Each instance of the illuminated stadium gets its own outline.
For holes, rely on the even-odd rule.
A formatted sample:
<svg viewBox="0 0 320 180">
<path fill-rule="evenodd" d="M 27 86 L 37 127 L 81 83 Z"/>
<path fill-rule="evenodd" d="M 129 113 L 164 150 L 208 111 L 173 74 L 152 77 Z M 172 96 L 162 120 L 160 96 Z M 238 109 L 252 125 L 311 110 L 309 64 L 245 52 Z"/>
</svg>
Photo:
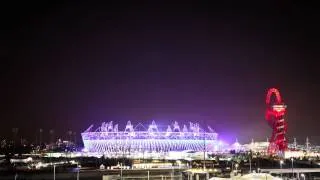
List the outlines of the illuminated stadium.
<svg viewBox="0 0 320 180">
<path fill-rule="evenodd" d="M 200 128 L 198 123 L 189 122 L 188 126 L 186 125 L 180 126 L 176 121 L 162 129 L 158 128 L 154 120 L 149 126 L 145 126 L 140 123 L 138 123 L 135 127 L 129 120 L 126 125 L 124 131 L 120 131 L 117 124 L 114 125 L 112 121 L 110 122 L 102 123 L 102 125 L 94 130 L 92 124 L 87 130 L 81 134 L 84 145 L 85 152 L 98 153 L 102 153 L 106 155 L 115 154 L 123 154 L 128 155 L 146 153 L 151 153 L 155 154 L 157 153 L 180 152 L 184 151 L 203 152 L 203 151 L 210 152 L 219 151 L 222 146 L 221 141 L 218 141 L 218 134 L 209 126 L 205 129 Z"/>
</svg>

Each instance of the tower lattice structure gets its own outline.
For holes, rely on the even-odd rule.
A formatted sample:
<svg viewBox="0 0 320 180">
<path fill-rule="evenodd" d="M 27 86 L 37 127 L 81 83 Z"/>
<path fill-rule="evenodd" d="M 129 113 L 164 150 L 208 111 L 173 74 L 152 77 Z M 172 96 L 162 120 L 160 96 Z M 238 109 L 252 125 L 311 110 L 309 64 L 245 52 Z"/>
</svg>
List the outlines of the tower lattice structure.
<svg viewBox="0 0 320 180">
<path fill-rule="evenodd" d="M 269 125 L 271 126 L 272 130 L 272 135 L 269 141 L 268 153 L 271 154 L 275 154 L 280 152 L 284 152 L 287 148 L 287 141 L 286 137 L 287 127 L 287 123 L 285 120 L 286 109 L 287 107 L 282 100 L 280 94 L 279 90 L 275 88 L 272 88 L 268 90 L 266 98 L 266 117 L 265 117 Z"/>
</svg>

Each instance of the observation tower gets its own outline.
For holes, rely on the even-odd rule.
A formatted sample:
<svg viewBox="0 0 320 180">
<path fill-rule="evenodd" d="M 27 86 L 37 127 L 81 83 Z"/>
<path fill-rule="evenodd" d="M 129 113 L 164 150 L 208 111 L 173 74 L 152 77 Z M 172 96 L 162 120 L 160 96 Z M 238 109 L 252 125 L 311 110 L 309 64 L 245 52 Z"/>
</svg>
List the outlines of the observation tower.
<svg viewBox="0 0 320 180">
<path fill-rule="evenodd" d="M 265 117 L 268 123 L 272 129 L 272 135 L 270 139 L 268 150 L 269 155 L 270 154 L 274 154 L 284 152 L 287 148 L 287 141 L 286 137 L 287 127 L 287 123 L 285 120 L 285 115 L 287 106 L 284 104 L 281 98 L 279 90 L 275 88 L 272 88 L 268 90 L 266 98 L 266 117 Z M 272 98 L 273 96 L 274 94 L 274 98 Z"/>
</svg>

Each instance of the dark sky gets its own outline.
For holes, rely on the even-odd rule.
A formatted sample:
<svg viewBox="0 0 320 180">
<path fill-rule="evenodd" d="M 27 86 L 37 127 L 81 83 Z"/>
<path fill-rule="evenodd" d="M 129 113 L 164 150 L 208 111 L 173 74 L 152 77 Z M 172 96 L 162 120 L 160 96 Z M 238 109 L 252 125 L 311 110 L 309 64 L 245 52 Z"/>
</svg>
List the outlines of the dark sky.
<svg viewBox="0 0 320 180">
<path fill-rule="evenodd" d="M 253 136 L 256 140 L 265 140 L 272 132 L 264 119 L 266 90 L 271 87 L 279 88 L 282 96 L 288 107 L 289 140 L 294 136 L 301 142 L 308 135 L 312 142 L 320 142 L 318 113 L 319 91 L 318 65 L 319 55 L 319 22 L 316 9 L 310 4 L 295 4 L 289 1 L 278 1 L 266 3 L 222 3 L 218 4 L 174 3 L 161 3 L 151 0 L 149 3 L 121 4 L 66 3 L 56 4 L 14 4 L 2 5 L 1 30 L 1 90 L 0 137 L 11 137 L 11 127 L 18 127 L 22 136 L 35 139 L 37 129 L 43 128 L 46 135 L 51 128 L 63 137 L 69 129 L 80 133 L 92 124 L 98 125 L 103 121 L 115 121 L 123 129 L 126 121 L 147 123 L 154 119 L 159 125 L 165 125 L 176 119 L 180 123 L 190 121 L 208 124 L 219 132 L 223 138 L 231 142 L 237 137 L 240 141 L 249 142 Z"/>
</svg>

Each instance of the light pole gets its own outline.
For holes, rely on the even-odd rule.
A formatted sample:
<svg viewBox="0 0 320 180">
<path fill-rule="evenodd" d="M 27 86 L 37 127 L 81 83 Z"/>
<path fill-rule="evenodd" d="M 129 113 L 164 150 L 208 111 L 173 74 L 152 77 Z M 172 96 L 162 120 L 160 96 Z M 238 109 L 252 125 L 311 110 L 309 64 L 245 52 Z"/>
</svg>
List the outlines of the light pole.
<svg viewBox="0 0 320 180">
<path fill-rule="evenodd" d="M 233 166 L 233 160 L 231 163 L 231 171 L 234 172 L 234 167 L 233 169 L 234 164 Z"/>
<path fill-rule="evenodd" d="M 282 160 L 280 160 L 280 169 L 282 169 L 282 164 L 285 162 Z M 281 174 L 281 180 L 282 178 L 282 172 Z"/>
<path fill-rule="evenodd" d="M 122 163 L 120 163 L 120 179 L 122 180 Z"/>
<path fill-rule="evenodd" d="M 204 152 L 204 156 L 203 161 L 204 159 L 203 164 L 203 169 L 205 172 L 206 168 L 206 139 L 205 134 L 206 136 L 205 129 L 202 130 L 204 130 L 203 134 L 204 146 L 204 150 L 203 148 Z"/>
<path fill-rule="evenodd" d="M 249 157 L 249 172 L 251 173 L 252 168 L 251 163 L 251 157 Z"/>
<path fill-rule="evenodd" d="M 56 174 L 55 176 L 56 171 L 55 173 L 56 167 L 54 163 L 53 168 L 53 179 L 55 180 L 56 178 Z"/>
<path fill-rule="evenodd" d="M 174 166 L 172 166 L 172 168 L 171 179 L 173 179 L 174 173 Z"/>
<path fill-rule="evenodd" d="M 236 163 L 235 165 L 236 171 L 236 176 L 238 173 L 238 169 L 237 169 L 239 165 L 239 164 Z"/>
<path fill-rule="evenodd" d="M 293 162 L 293 158 L 291 158 L 291 162 L 292 170 L 292 177 L 294 177 Z"/>
<path fill-rule="evenodd" d="M 79 174 L 81 166 L 81 164 L 80 166 L 77 162 L 77 180 L 79 180 Z"/>
<path fill-rule="evenodd" d="M 251 160 L 251 156 L 249 160 L 250 162 L 250 174 L 252 171 L 252 167 Z"/>
</svg>

